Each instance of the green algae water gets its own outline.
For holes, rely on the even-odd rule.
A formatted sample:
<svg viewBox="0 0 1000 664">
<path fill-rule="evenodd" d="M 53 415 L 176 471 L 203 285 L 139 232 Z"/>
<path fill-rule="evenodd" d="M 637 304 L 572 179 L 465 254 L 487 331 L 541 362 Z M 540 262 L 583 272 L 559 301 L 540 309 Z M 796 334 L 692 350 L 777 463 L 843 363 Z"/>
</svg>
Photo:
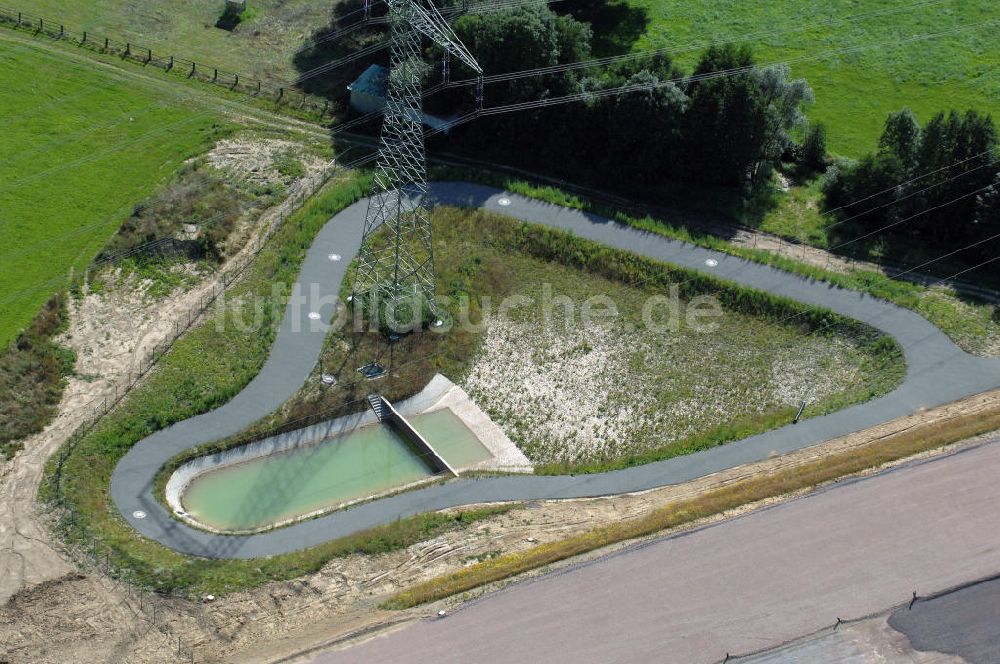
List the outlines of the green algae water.
<svg viewBox="0 0 1000 664">
<path fill-rule="evenodd" d="M 369 425 L 327 440 L 317 445 L 286 451 L 221 468 L 196 477 L 189 486 L 182 499 L 185 510 L 201 523 L 220 530 L 247 530 L 263 527 L 376 494 L 433 476 L 432 469 L 405 440 L 391 428 L 383 425 Z M 453 467 L 460 467 L 489 458 L 490 454 L 458 417 L 447 409 L 409 418 L 414 426 Z"/>
<path fill-rule="evenodd" d="M 444 408 L 436 411 L 405 417 L 413 426 L 446 461 L 454 468 L 462 468 L 488 459 L 492 456 L 489 451 L 468 428 L 461 419 L 454 415 L 451 410 Z"/>
</svg>

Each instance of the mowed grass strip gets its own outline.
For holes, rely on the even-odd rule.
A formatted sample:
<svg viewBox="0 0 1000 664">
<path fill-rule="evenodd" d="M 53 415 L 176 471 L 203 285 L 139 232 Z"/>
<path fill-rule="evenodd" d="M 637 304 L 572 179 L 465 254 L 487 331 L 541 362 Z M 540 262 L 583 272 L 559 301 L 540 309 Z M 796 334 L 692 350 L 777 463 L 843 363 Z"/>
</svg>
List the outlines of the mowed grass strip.
<svg viewBox="0 0 1000 664">
<path fill-rule="evenodd" d="M 5 348 L 55 291 L 65 287 L 70 270 L 82 271 L 135 206 L 167 180 L 184 160 L 203 151 L 226 131 L 217 119 L 176 96 L 118 76 L 103 68 L 77 62 L 24 42 L 0 39 L 0 104 L 4 124 L 0 137 L 0 234 L 4 239 L 0 252 L 0 348 Z"/>
<path fill-rule="evenodd" d="M 618 36 L 613 42 L 624 45 L 637 36 L 632 51 L 665 48 L 682 49 L 689 44 L 750 38 L 759 63 L 773 62 L 855 47 L 876 47 L 828 58 L 814 59 L 792 65 L 793 76 L 806 78 L 814 89 L 817 103 L 808 110 L 811 119 L 827 124 L 830 150 L 856 158 L 876 144 L 887 114 L 908 105 L 924 121 L 938 111 L 953 108 L 974 108 L 996 115 L 1000 110 L 1000 40 L 996 40 L 997 24 L 983 26 L 984 22 L 1000 20 L 1000 4 L 993 0 L 946 0 L 903 11 L 846 22 L 832 22 L 836 19 L 917 5 L 918 0 L 829 0 L 821 4 L 808 0 L 721 2 L 717 0 L 616 0 L 596 28 Z M 930 40 L 901 44 L 907 38 L 965 28 L 969 29 Z M 691 66 L 699 54 L 696 50 L 677 56 L 683 65 Z"/>
<path fill-rule="evenodd" d="M 577 536 L 543 544 L 524 552 L 502 556 L 416 585 L 394 596 L 383 604 L 385 608 L 404 609 L 445 598 L 623 541 L 639 538 L 684 525 L 762 500 L 806 489 L 930 450 L 1000 429 L 1000 407 L 994 406 L 986 411 L 916 426 L 865 445 L 797 466 L 728 485 L 693 498 L 672 502 L 642 517 L 595 529 Z"/>
</svg>

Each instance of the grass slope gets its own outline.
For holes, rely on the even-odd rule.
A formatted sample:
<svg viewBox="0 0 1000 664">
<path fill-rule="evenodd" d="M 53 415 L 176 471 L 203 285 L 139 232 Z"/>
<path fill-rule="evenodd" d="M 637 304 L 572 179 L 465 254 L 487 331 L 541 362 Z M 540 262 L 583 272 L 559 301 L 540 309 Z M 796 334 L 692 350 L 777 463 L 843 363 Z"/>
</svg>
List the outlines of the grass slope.
<svg viewBox="0 0 1000 664">
<path fill-rule="evenodd" d="M 54 499 L 57 489 L 77 516 L 65 533 L 67 540 L 86 544 L 91 536 L 98 536 L 106 546 L 114 567 L 132 569 L 141 583 L 162 590 L 188 588 L 217 593 L 274 579 L 291 578 L 319 568 L 329 557 L 358 550 L 355 545 L 329 544 L 306 552 L 274 557 L 264 564 L 260 561 L 194 561 L 138 536 L 118 515 L 109 496 L 111 474 L 118 460 L 134 443 L 157 430 L 226 403 L 258 373 L 266 358 L 283 311 L 282 294 L 273 292 L 272 284 L 291 284 L 304 255 L 318 231 L 332 215 L 364 194 L 368 183 L 359 176 L 350 175 L 347 180 L 328 184 L 322 193 L 311 200 L 277 232 L 241 280 L 226 295 L 230 304 L 217 329 L 217 310 L 179 339 L 147 378 L 130 393 L 122 405 L 105 418 L 76 445 L 66 461 L 60 486 L 55 487 L 56 454 L 49 463 L 46 480 L 39 493 L 44 501 Z M 260 328 L 235 324 L 235 319 L 253 320 L 256 311 L 260 311 Z M 373 537 L 387 538 L 394 532 L 390 529 L 377 532 Z"/>
<path fill-rule="evenodd" d="M 1000 42 L 995 38 L 997 26 L 975 27 L 984 21 L 1000 20 L 1000 5 L 993 0 L 947 0 L 885 16 L 837 24 L 820 24 L 833 19 L 913 5 L 918 0 L 829 0 L 821 4 L 810 0 L 722 2 L 715 0 L 626 0 L 634 15 L 645 12 L 646 28 L 632 46 L 633 50 L 664 48 L 683 50 L 686 45 L 780 31 L 785 33 L 751 40 L 759 62 L 778 61 L 835 50 L 881 44 L 886 47 L 794 64 L 793 75 L 806 78 L 815 90 L 817 103 L 809 112 L 813 120 L 827 123 L 830 149 L 839 154 L 858 157 L 876 143 L 886 114 L 909 105 L 923 121 L 939 110 L 954 108 L 976 108 L 997 115 L 1000 110 L 1000 73 L 994 64 L 1000 59 Z M 902 39 L 965 27 L 969 30 L 928 41 L 898 45 Z M 615 32 L 634 30 L 635 19 L 598 27 Z M 677 56 L 684 65 L 691 65 L 697 57 L 698 50 Z M 622 1 L 613 2 L 621 15 Z"/>
<path fill-rule="evenodd" d="M 24 9 L 34 14 L 64 23 L 67 29 L 90 32 L 115 39 L 127 39 L 147 48 L 169 54 L 278 84 L 295 78 L 296 71 L 292 63 L 292 55 L 311 35 L 313 30 L 328 25 L 334 3 L 314 0 L 252 0 L 242 21 L 232 32 L 215 27 L 223 12 L 224 1 L 207 2 L 200 0 L 172 0 L 166 3 L 136 3 L 129 0 L 92 0 L 85 2 L 70 0 L 33 0 Z"/>
<path fill-rule="evenodd" d="M 4 131 L 0 133 L 0 231 L 4 241 L 0 256 L 0 348 L 5 348 L 56 290 L 64 286 L 69 269 L 82 270 L 133 208 L 176 170 L 180 163 L 212 144 L 222 130 L 211 115 L 203 115 L 182 100 L 92 66 L 76 63 L 29 45 L 0 41 L 0 106 L 3 110 Z"/>
<path fill-rule="evenodd" d="M 994 305 L 960 298 L 946 291 L 926 287 L 865 269 L 855 268 L 843 273 L 825 269 L 762 250 L 737 246 L 717 236 L 692 230 L 668 218 L 634 216 L 611 206 L 593 202 L 557 188 L 504 177 L 483 170 L 469 170 L 458 173 L 448 168 L 439 168 L 434 171 L 436 179 L 445 180 L 460 178 L 502 188 L 533 199 L 601 215 L 633 227 L 737 256 L 848 289 L 870 294 L 917 312 L 943 331 L 966 352 L 992 358 L 1000 333 L 1000 318 Z M 782 212 L 773 214 L 771 230 L 796 237 L 823 246 L 825 239 L 809 231 L 816 228 L 818 216 L 806 187 L 794 188 L 785 196 L 793 201 Z"/>
</svg>

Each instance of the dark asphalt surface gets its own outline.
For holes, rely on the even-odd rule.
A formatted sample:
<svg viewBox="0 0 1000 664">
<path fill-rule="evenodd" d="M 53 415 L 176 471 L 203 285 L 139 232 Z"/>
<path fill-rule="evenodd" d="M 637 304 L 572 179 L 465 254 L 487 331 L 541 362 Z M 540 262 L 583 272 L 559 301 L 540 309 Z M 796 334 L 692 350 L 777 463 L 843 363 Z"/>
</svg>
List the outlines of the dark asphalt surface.
<svg viewBox="0 0 1000 664">
<path fill-rule="evenodd" d="M 111 494 L 119 510 L 137 531 L 176 550 L 193 555 L 217 558 L 255 558 L 301 549 L 399 518 L 434 510 L 482 502 L 599 496 L 648 489 L 680 482 L 808 446 L 963 397 L 1000 387 L 1000 360 L 975 358 L 959 350 L 945 334 L 915 313 L 876 298 L 618 224 L 599 216 L 535 201 L 484 186 L 461 183 L 433 183 L 430 192 L 433 203 L 484 209 L 550 227 L 571 231 L 578 236 L 832 310 L 867 323 L 895 337 L 904 350 L 909 369 L 904 383 L 893 393 L 867 403 L 691 455 L 612 472 L 580 476 L 516 476 L 457 480 L 377 500 L 275 531 L 247 536 L 223 536 L 200 531 L 174 520 L 152 495 L 154 475 L 166 461 L 187 448 L 237 433 L 282 404 L 302 385 L 316 362 L 334 304 L 350 260 L 358 251 L 367 201 L 360 201 L 335 216 L 319 233 L 301 268 L 297 290 L 307 296 L 307 306 L 289 305 L 270 356 L 259 375 L 228 404 L 160 431 L 139 442 L 121 459 L 112 476 Z M 261 487 L 256 500 L 282 500 L 291 487 Z M 321 322 L 307 320 L 309 311 L 319 311 Z M 341 262 L 330 262 L 328 254 L 342 254 Z M 148 514 L 142 520 L 133 515 L 138 509 Z"/>
<path fill-rule="evenodd" d="M 993 579 L 933 598 L 916 602 L 911 610 L 905 608 L 897 610 L 889 617 L 889 625 L 907 636 L 915 650 L 939 652 L 960 656 L 971 664 L 1000 664 L 1000 579 Z M 989 555 L 991 551 L 983 551 L 983 555 Z"/>
<path fill-rule="evenodd" d="M 430 618 L 348 648 L 313 656 L 314 664 L 464 664 L 468 662 L 602 664 L 618 662 L 704 664 L 775 647 L 832 626 L 838 617 L 850 620 L 877 613 L 907 601 L 914 590 L 924 596 L 1000 571 L 1000 537 L 995 507 L 1000 499 L 1000 441 L 956 453 L 910 464 L 871 477 L 840 483 L 804 497 L 686 533 L 626 548 L 620 552 L 515 585 L 453 609 L 445 618 Z M 997 663 L 997 587 L 971 588 L 975 600 L 916 603 L 913 614 L 896 613 L 894 626 L 932 648 L 953 647 L 984 658 L 970 661 Z M 891 661 L 872 653 L 872 658 L 841 660 L 855 662 Z M 807 657 L 784 661 L 817 662 Z"/>
</svg>

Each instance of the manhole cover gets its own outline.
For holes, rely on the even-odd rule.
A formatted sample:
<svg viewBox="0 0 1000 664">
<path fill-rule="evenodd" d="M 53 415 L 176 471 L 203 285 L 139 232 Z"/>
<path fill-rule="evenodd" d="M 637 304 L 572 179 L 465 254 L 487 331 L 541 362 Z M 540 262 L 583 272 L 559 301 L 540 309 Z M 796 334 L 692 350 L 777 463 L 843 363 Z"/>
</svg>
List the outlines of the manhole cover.
<svg viewBox="0 0 1000 664">
<path fill-rule="evenodd" d="M 133 517 L 137 519 L 142 519 L 146 518 L 147 514 L 143 511 L 139 510 L 137 510 L 133 512 Z"/>
<path fill-rule="evenodd" d="M 505 207 L 511 205 L 511 200 L 508 198 L 504 197 L 497 200 L 498 204 Z"/>
<path fill-rule="evenodd" d="M 314 320 L 318 320 L 322 317 L 321 316 L 318 312 L 310 312 L 308 315 L 309 319 Z"/>
<path fill-rule="evenodd" d="M 716 267 L 718 264 L 718 260 L 714 259 L 707 259 L 705 262 L 706 265 L 710 267 Z"/>
</svg>

